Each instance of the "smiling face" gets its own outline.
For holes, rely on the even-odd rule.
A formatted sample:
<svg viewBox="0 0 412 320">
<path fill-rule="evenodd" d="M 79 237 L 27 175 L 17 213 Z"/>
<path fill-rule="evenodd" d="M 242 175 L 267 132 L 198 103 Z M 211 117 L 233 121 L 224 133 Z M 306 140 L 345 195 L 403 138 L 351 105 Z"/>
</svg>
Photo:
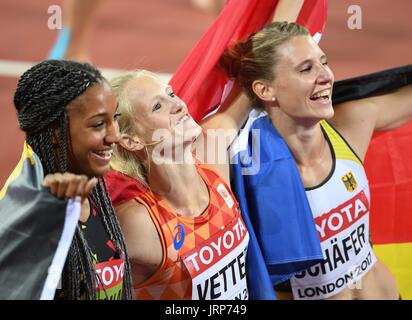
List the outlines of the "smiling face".
<svg viewBox="0 0 412 320">
<path fill-rule="evenodd" d="M 201 134 L 201 127 L 193 120 L 188 111 L 186 104 L 178 97 L 174 93 L 170 86 L 161 82 L 156 76 L 147 73 L 139 76 L 129 82 L 126 88 L 130 102 L 133 107 L 134 113 L 134 118 L 137 123 L 137 130 L 139 138 L 142 143 L 149 144 L 154 141 L 158 141 L 159 132 L 167 132 L 172 138 L 171 143 L 178 144 L 182 142 L 190 144 Z"/>
<path fill-rule="evenodd" d="M 277 104 L 282 111 L 291 118 L 299 122 L 309 122 L 318 121 L 322 119 L 330 119 L 334 113 L 331 100 L 334 77 L 327 64 L 327 60 L 326 56 L 312 38 L 308 36 L 297 36 L 292 38 L 280 46 L 277 52 L 280 56 L 279 61 L 274 70 L 275 75 L 275 79 L 270 85 L 277 100 Z"/>
<path fill-rule="evenodd" d="M 117 122 L 116 103 L 116 99 L 109 85 L 105 82 L 95 84 L 90 87 L 82 94 L 71 102 L 67 107 L 67 112 L 69 119 L 70 136 L 69 159 L 68 164 L 70 172 L 92 176 L 103 176 L 110 168 L 110 162 L 113 144 L 119 142 L 119 130 Z"/>
</svg>

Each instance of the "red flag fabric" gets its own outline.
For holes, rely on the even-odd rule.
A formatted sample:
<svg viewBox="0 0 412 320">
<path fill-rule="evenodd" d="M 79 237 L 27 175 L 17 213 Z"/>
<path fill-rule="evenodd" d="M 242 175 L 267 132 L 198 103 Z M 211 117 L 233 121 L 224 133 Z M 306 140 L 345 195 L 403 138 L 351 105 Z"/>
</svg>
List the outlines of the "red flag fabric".
<svg viewBox="0 0 412 320">
<path fill-rule="evenodd" d="M 412 148 L 404 146 L 410 146 L 412 137 L 412 122 L 400 128 L 383 133 L 376 133 L 373 138 L 368 151 L 365 163 L 371 186 L 374 196 L 371 202 L 374 213 L 371 221 L 374 233 L 372 235 L 375 244 L 382 244 L 394 242 L 399 243 L 412 242 L 412 161 L 404 161 L 404 159 L 412 160 Z"/>
<path fill-rule="evenodd" d="M 277 5 L 279 0 L 230 0 L 215 21 L 188 55 L 173 76 L 170 83 L 176 93 L 187 104 L 192 117 L 199 122 L 205 115 L 217 108 L 221 101 L 225 85 L 229 81 L 226 73 L 216 64 L 225 49 L 236 41 L 240 40 L 259 30 L 270 21 Z M 318 34 L 317 39 L 322 32 L 326 21 L 327 11 L 327 0 L 305 0 L 297 19 L 298 23 L 308 28 L 312 35 Z"/>
<path fill-rule="evenodd" d="M 371 189 L 371 235 L 375 252 L 395 276 L 399 290 L 403 299 L 412 299 L 412 177 L 412 126 L 412 122 L 394 130 L 383 133 L 376 133 L 371 141 L 365 162 L 365 166 Z"/>
</svg>

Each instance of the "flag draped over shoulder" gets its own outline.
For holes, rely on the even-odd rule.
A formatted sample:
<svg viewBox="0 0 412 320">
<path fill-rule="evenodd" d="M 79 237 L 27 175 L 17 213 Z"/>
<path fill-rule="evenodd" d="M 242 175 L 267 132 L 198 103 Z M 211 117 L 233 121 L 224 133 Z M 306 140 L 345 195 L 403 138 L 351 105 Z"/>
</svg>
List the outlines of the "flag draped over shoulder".
<svg viewBox="0 0 412 320">
<path fill-rule="evenodd" d="M 232 188 L 239 202 L 243 216 L 249 230 L 255 231 L 250 241 L 252 245 L 248 250 L 248 282 L 251 299 L 273 299 L 274 293 L 273 286 L 288 279 L 298 272 L 302 271 L 324 259 L 310 207 L 296 163 L 287 145 L 275 129 L 264 111 L 252 110 L 247 122 L 239 135 L 231 146 L 230 155 L 232 174 Z M 268 282 L 259 281 L 261 277 L 271 280 Z"/>
<path fill-rule="evenodd" d="M 366 170 L 370 184 L 372 201 L 371 216 L 371 226 L 372 238 L 377 255 L 390 269 L 396 277 L 401 294 L 404 299 L 412 299 L 412 221 L 411 217 L 412 207 L 410 200 L 412 193 L 412 152 L 410 147 L 412 140 L 412 124 L 407 124 L 401 128 L 384 133 L 375 134 L 371 142 L 365 161 Z M 231 0 L 213 24 L 186 58 L 172 78 L 171 83 L 176 93 L 186 102 L 193 117 L 198 121 L 218 106 L 221 102 L 228 79 L 224 72 L 216 64 L 224 49 L 237 40 L 242 39 L 263 27 L 270 19 L 278 1 L 263 1 L 259 0 L 241 1 Z M 378 80 L 372 75 L 335 82 L 333 100 L 335 104 L 368 96 L 385 90 L 397 88 L 412 82 L 411 66 L 382 72 Z M 254 230 L 250 230 L 251 238 L 248 254 L 249 264 L 249 276 L 255 281 L 249 281 L 252 299 L 274 299 L 270 276 L 265 265 L 265 259 L 259 247 Z M 317 41 L 326 21 L 327 0 L 306 0 L 296 22 L 307 27 Z M 238 195 L 240 203 L 245 199 L 245 193 Z M 273 197 L 266 200 L 274 204 Z M 234 167 L 234 171 L 243 169 Z"/>
<path fill-rule="evenodd" d="M 80 214 L 80 201 L 67 201 L 59 200 L 41 185 L 43 180 L 43 171 L 40 160 L 30 147 L 25 142 L 23 153 L 17 166 L 0 192 L 0 299 L 53 299 Z"/>
<path fill-rule="evenodd" d="M 215 21 L 188 55 L 173 76 L 170 83 L 176 93 L 187 104 L 192 117 L 199 122 L 204 116 L 219 106 L 221 101 L 228 78 L 224 70 L 216 64 L 225 49 L 236 41 L 242 39 L 259 30 L 270 21 L 277 6 L 279 0 L 229 0 Z M 298 23 L 308 28 L 311 34 L 319 41 L 326 21 L 327 11 L 327 0 L 305 0 L 297 19 Z"/>
</svg>

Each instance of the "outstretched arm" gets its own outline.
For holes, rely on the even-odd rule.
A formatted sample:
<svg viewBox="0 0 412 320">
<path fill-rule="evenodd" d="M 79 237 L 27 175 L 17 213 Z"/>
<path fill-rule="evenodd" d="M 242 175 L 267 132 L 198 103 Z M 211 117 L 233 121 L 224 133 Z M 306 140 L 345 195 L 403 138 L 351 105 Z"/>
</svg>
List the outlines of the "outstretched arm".
<svg viewBox="0 0 412 320">
<path fill-rule="evenodd" d="M 412 85 L 410 85 L 405 87 L 401 88 L 394 92 L 383 96 L 370 98 L 370 103 L 374 105 L 377 110 L 377 117 L 376 121 L 375 130 L 381 130 L 379 131 L 395 129 L 412 120 Z"/>
<path fill-rule="evenodd" d="M 412 85 L 409 85 L 387 94 L 343 103 L 335 107 L 335 115 L 332 121 L 331 121 L 348 141 L 362 160 L 364 159 L 369 143 L 375 130 L 382 131 L 395 129 L 412 120 Z"/>
</svg>

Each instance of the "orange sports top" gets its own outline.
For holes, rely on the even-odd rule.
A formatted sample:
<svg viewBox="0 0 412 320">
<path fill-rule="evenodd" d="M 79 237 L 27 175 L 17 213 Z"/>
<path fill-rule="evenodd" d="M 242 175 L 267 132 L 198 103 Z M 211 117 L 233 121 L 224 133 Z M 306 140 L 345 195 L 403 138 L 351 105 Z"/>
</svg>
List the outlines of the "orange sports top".
<svg viewBox="0 0 412 320">
<path fill-rule="evenodd" d="M 204 164 L 196 164 L 197 170 L 208 187 L 210 200 L 207 208 L 200 216 L 193 218 L 187 218 L 182 216 L 169 206 L 163 198 L 148 190 L 134 198 L 146 207 L 156 227 L 162 243 L 163 253 L 162 263 L 156 272 L 147 280 L 135 287 L 135 299 L 202 299 L 206 300 L 221 299 L 248 299 L 248 293 L 246 279 L 246 253 L 249 239 L 249 235 L 241 216 L 239 206 L 229 187 L 219 175 L 208 166 Z"/>
</svg>

